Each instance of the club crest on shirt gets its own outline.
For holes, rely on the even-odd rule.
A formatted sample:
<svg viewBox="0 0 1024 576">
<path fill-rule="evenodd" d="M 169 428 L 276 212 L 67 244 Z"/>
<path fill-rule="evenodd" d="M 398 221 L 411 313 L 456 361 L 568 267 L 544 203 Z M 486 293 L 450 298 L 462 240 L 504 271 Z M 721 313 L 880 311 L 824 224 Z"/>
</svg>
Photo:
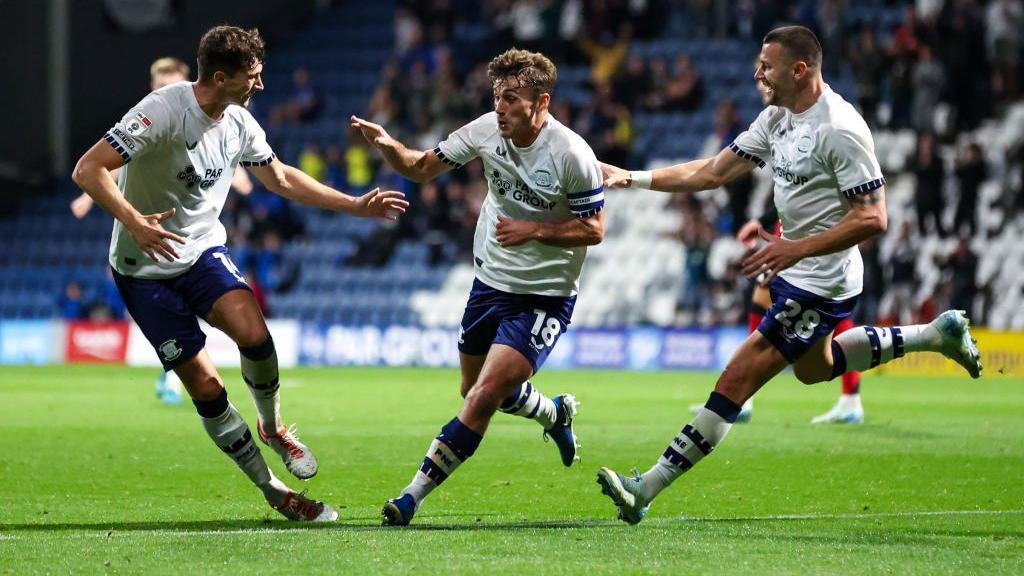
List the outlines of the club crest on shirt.
<svg viewBox="0 0 1024 576">
<path fill-rule="evenodd" d="M 797 145 L 797 150 L 802 153 L 806 153 L 809 152 L 813 144 L 813 138 L 809 135 L 804 135 L 799 138 Z"/>
<path fill-rule="evenodd" d="M 140 111 L 135 113 L 135 117 L 129 120 L 126 124 L 126 130 L 129 135 L 136 136 L 140 135 L 146 131 L 152 124 L 152 121 L 143 113 Z"/>
<path fill-rule="evenodd" d="M 549 188 L 552 182 L 551 175 L 549 171 L 541 169 L 536 171 L 532 176 L 535 183 L 539 186 L 545 188 Z"/>
</svg>

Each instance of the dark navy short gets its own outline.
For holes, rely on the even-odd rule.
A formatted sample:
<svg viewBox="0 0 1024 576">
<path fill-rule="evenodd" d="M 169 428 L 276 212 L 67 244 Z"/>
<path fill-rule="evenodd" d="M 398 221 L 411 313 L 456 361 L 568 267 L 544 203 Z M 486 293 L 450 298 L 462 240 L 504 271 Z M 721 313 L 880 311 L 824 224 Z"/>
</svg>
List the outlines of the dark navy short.
<svg viewBox="0 0 1024 576">
<path fill-rule="evenodd" d="M 114 280 L 131 316 L 156 351 L 166 372 L 199 353 L 205 346 L 206 337 L 200 328 L 197 317 L 206 318 L 215 301 L 224 294 L 235 289 L 251 290 L 231 259 L 225 246 L 207 249 L 187 272 L 174 277 L 163 279 L 144 279 L 121 275 L 113 270 Z"/>
<path fill-rule="evenodd" d="M 577 296 L 545 296 L 507 293 L 490 287 L 475 278 L 460 327 L 459 352 L 470 355 L 486 355 L 492 344 L 502 344 L 514 348 L 529 360 L 535 373 L 539 370 L 555 345 L 560 335 L 564 333 L 570 323 Z"/>
<path fill-rule="evenodd" d="M 828 299 L 798 288 L 777 276 L 768 284 L 773 305 L 765 314 L 758 329 L 780 352 L 791 364 L 802 356 L 819 340 L 832 332 L 838 323 L 851 314 L 857 301 L 857 297 L 841 300 Z"/>
</svg>

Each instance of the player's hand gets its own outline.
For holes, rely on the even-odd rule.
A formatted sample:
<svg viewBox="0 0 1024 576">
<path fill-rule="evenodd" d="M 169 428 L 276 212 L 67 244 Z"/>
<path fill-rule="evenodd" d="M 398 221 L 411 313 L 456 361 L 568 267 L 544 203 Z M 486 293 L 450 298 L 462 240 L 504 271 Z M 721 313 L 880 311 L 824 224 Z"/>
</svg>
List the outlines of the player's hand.
<svg viewBox="0 0 1024 576">
<path fill-rule="evenodd" d="M 760 239 L 765 240 L 768 244 L 745 258 L 742 263 L 742 273 L 750 279 L 759 279 L 761 285 L 765 286 L 781 271 L 790 267 L 803 258 L 799 244 L 768 233 L 762 229 L 759 233 Z M 763 274 L 763 278 L 758 277 Z"/>
<path fill-rule="evenodd" d="M 621 168 L 602 162 L 600 164 L 604 180 L 603 184 L 605 188 L 627 188 L 632 184 L 632 180 L 630 172 Z"/>
<path fill-rule="evenodd" d="M 743 225 L 737 233 L 736 238 L 742 245 L 748 249 L 752 249 L 756 247 L 757 241 L 763 228 L 759 220 L 755 219 L 751 219 Z"/>
<path fill-rule="evenodd" d="M 409 204 L 404 198 L 404 193 L 397 191 L 381 191 L 378 187 L 357 198 L 353 214 L 362 217 L 373 217 L 396 221 L 401 214 L 405 212 Z"/>
<path fill-rule="evenodd" d="M 94 203 L 92 197 L 85 193 L 83 193 L 70 203 L 70 209 L 75 218 L 82 219 L 86 216 L 91 209 Z"/>
<path fill-rule="evenodd" d="M 173 241 L 185 245 L 185 239 L 173 233 L 164 230 L 160 224 L 174 215 L 176 209 L 172 208 L 164 212 L 155 214 L 141 215 L 129 225 L 126 226 L 132 238 L 142 251 L 154 261 L 158 261 L 157 256 L 158 254 L 170 262 L 176 259 L 178 255 L 169 241 Z"/>
<path fill-rule="evenodd" d="M 496 231 L 496 239 L 500 245 L 507 248 L 521 245 L 529 241 L 537 239 L 538 224 L 535 222 L 514 219 L 502 216 L 499 216 Z"/>
<path fill-rule="evenodd" d="M 354 115 L 350 117 L 351 126 L 360 130 L 365 139 L 376 146 L 382 145 L 392 139 L 387 132 L 381 125 L 364 120 Z"/>
</svg>

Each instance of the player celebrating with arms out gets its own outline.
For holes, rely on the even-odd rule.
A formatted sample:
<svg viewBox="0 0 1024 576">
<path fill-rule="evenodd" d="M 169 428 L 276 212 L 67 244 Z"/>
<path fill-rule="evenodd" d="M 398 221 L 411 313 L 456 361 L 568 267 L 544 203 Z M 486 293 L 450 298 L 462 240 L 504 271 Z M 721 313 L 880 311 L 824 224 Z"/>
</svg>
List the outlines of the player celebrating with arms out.
<svg viewBox="0 0 1024 576">
<path fill-rule="evenodd" d="M 494 89 L 494 110 L 458 129 L 431 151 L 411 151 L 390 136 L 381 126 L 353 117 L 352 121 L 399 174 L 421 183 L 481 156 L 490 188 L 477 223 L 474 242 L 475 279 L 461 324 L 459 347 L 464 403 L 460 412 L 440 430 L 408 487 L 383 507 L 384 524 L 407 525 L 426 496 L 476 451 L 496 410 L 537 420 L 558 446 L 563 465 L 572 465 L 578 448 L 571 424 L 576 412 L 576 399 L 567 394 L 549 400 L 527 380 L 540 368 L 571 319 L 587 245 L 600 243 L 604 234 L 602 174 L 594 154 L 584 140 L 547 113 L 557 73 L 553 63 L 541 54 L 512 49 L 491 60 L 487 70 Z"/>
<path fill-rule="evenodd" d="M 208 434 L 262 492 L 268 503 L 290 520 L 331 521 L 338 517 L 332 508 L 291 490 L 269 470 L 244 420 L 228 400 L 224 385 L 205 349 L 205 338 L 196 317 L 201 317 L 230 336 L 239 346 L 242 373 L 259 413 L 258 431 L 261 439 L 280 455 L 291 474 L 306 480 L 317 472 L 317 459 L 282 422 L 279 407 L 278 363 L 274 343 L 253 295 L 226 250 L 226 232 L 219 219 L 236 165 L 246 166 L 270 191 L 306 204 L 368 217 L 394 218 L 406 208 L 400 193 L 373 191 L 357 199 L 327 187 L 278 160 L 267 143 L 265 133 L 245 107 L 252 95 L 262 89 L 264 42 L 257 31 L 217 25 L 201 37 L 198 53 L 198 82 L 178 82 L 152 92 L 124 116 L 77 162 L 72 179 L 115 218 L 109 257 L 115 280 L 128 310 L 158 354 L 165 370 L 174 370 L 184 383 Z M 109 174 L 120 167 L 119 185 Z"/>
<path fill-rule="evenodd" d="M 857 243 L 886 230 L 885 183 L 875 156 L 870 130 L 855 109 L 827 86 L 821 75 L 821 46 L 811 30 L 796 25 L 774 29 L 764 37 L 755 78 L 764 85 L 769 104 L 745 132 L 716 156 L 649 172 L 630 172 L 604 164 L 606 186 L 643 188 L 669 192 L 693 192 L 717 187 L 756 167 L 771 163 L 775 202 L 782 225 L 782 238 L 761 230 L 759 236 L 768 244 L 743 260 L 743 271 L 749 278 L 763 273 L 773 301 L 759 327 L 740 346 L 720 376 L 703 410 L 674 438 L 657 462 L 644 474 L 631 478 L 602 467 L 597 481 L 619 509 L 619 518 L 634 524 L 642 520 L 655 496 L 707 455 L 725 438 L 744 402 L 790 363 L 799 381 L 809 384 L 830 380 L 850 370 L 867 370 L 911 352 L 938 351 L 962 365 L 974 379 L 980 376 L 980 355 L 969 333 L 967 317 L 960 311 L 946 311 L 930 324 L 888 328 L 858 327 L 831 338 L 836 324 L 851 313 L 862 286 L 863 266 Z"/>
</svg>

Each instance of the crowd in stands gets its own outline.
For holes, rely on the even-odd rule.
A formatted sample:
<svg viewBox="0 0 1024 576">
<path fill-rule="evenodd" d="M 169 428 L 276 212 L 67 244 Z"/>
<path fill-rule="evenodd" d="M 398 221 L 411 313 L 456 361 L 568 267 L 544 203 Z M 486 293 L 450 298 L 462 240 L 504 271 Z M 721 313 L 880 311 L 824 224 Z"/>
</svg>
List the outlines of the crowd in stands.
<svg viewBox="0 0 1024 576">
<path fill-rule="evenodd" d="M 912 218 L 891 224 L 888 234 L 900 236 L 887 251 L 874 239 L 861 246 L 865 261 L 865 291 L 857 312 L 861 320 L 912 322 L 950 306 L 971 310 L 980 290 L 970 272 L 978 266 L 969 239 L 995 234 L 978 223 L 979 186 L 991 175 L 984 143 L 957 138 L 1019 98 L 1024 12 L 1021 0 L 959 0 L 873 3 L 872 10 L 858 10 L 848 1 L 739 0 L 641 1 L 521 0 L 408 0 L 399 2 L 394 17 L 394 49 L 361 113 L 413 147 L 430 150 L 453 130 L 492 108 L 492 93 L 485 66 L 496 46 L 541 50 L 558 64 L 560 73 L 586 69 L 585 94 L 565 97 L 556 86 L 551 113 L 585 138 L 602 161 L 638 168 L 653 159 L 633 146 L 637 131 L 633 118 L 644 113 L 708 114 L 715 120 L 700 155 L 716 154 L 750 123 L 733 100 L 709 101 L 704 74 L 714 74 L 714 63 L 694 62 L 690 54 L 648 55 L 630 49 L 637 43 L 666 37 L 741 41 L 750 46 L 750 91 L 754 91 L 753 63 L 762 36 L 779 22 L 802 23 L 816 31 L 823 44 L 825 81 L 843 75 L 851 78 L 856 93 L 847 95 L 875 130 L 913 130 L 918 144 L 905 166 L 916 182 Z M 414 206 L 397 224 L 380 225 L 341 265 L 384 266 L 401 240 L 427 243 L 432 266 L 470 260 L 474 225 L 487 189 L 479 161 L 420 187 L 390 171 L 357 132 L 340 134 L 336 144 L 309 143 L 293 161 L 307 174 L 352 194 L 379 187 L 406 191 Z M 672 205 L 683 217 L 678 237 L 686 249 L 685 278 L 679 302 L 679 322 L 740 323 L 749 284 L 734 263 L 715 276 L 708 272 L 708 251 L 716 239 L 733 235 L 747 219 L 772 211 L 753 207 L 755 179 L 744 177 L 718 192 L 675 198 Z M 225 211 L 235 259 L 261 289 L 282 293 L 294 285 L 302 271 L 282 257 L 280 243 L 303 240 L 303 224 L 283 199 L 258 189 L 249 196 L 231 195 Z M 288 97 L 266 111 L 272 138 L 274 125 L 318 122 L 325 94 L 317 93 L 317 80 L 305 68 L 296 68 Z M 948 238 L 949 254 L 936 263 L 945 275 L 934 295 L 922 301 L 914 296 L 917 283 L 914 247 L 928 237 Z M 1024 196 L 1008 184 L 1003 203 L 1010 214 L 1019 212 Z M 1024 177 L 1024 149 L 1007 160 Z M 953 220 L 943 219 L 949 204 L 956 204 Z"/>
</svg>

